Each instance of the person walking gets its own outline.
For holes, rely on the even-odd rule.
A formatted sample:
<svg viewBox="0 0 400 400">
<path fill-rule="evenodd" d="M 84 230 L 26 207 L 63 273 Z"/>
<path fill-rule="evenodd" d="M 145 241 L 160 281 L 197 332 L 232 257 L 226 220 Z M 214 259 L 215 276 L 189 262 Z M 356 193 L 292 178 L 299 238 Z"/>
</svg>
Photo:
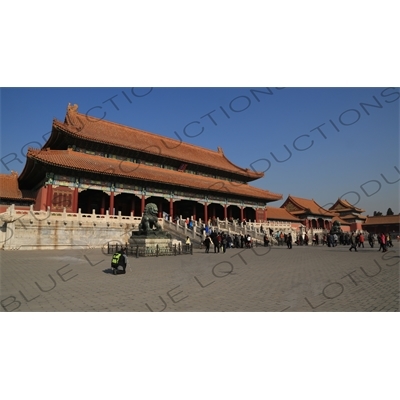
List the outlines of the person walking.
<svg viewBox="0 0 400 400">
<path fill-rule="evenodd" d="M 362 247 L 364 248 L 364 241 L 365 239 L 363 233 L 360 233 L 359 238 L 359 245 L 357 246 Z"/>
<path fill-rule="evenodd" d="M 211 241 L 209 236 L 207 235 L 206 239 L 204 241 L 205 249 L 205 253 L 209 253 Z"/>
<path fill-rule="evenodd" d="M 218 235 L 215 235 L 213 239 L 214 249 L 214 253 L 220 252 L 220 242 L 218 238 Z"/>
<path fill-rule="evenodd" d="M 357 253 L 357 250 L 356 237 L 353 231 L 350 238 L 350 242 L 351 246 L 349 250 L 350 252 L 354 248 Z"/>
<path fill-rule="evenodd" d="M 375 239 L 373 234 L 371 233 L 369 233 L 368 237 L 368 241 L 371 248 L 375 247 L 374 246 Z"/>
<path fill-rule="evenodd" d="M 292 249 L 292 236 L 290 232 L 287 237 L 287 245 L 288 249 Z"/>
<path fill-rule="evenodd" d="M 382 252 L 386 252 L 387 251 L 386 246 L 386 237 L 384 233 L 382 232 L 378 237 L 380 245 L 380 247 L 378 251 L 380 251 L 382 248 Z"/>
<path fill-rule="evenodd" d="M 221 239 L 222 250 L 224 254 L 226 251 L 227 243 L 227 239 L 226 234 L 222 234 Z"/>
</svg>

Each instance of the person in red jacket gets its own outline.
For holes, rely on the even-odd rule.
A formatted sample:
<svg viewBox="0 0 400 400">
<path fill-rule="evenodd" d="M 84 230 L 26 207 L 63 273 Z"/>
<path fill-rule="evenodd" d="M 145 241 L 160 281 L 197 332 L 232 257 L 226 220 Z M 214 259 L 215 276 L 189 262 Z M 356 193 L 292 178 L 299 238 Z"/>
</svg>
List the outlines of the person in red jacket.
<svg viewBox="0 0 400 400">
<path fill-rule="evenodd" d="M 364 249 L 364 238 L 365 240 L 363 233 L 360 233 L 359 238 L 358 248 L 359 247 L 363 247 Z"/>
<path fill-rule="evenodd" d="M 379 235 L 379 239 L 380 247 L 378 251 L 380 251 L 382 248 L 382 252 L 386 252 L 387 251 L 386 246 L 386 237 L 384 233 L 382 233 Z"/>
</svg>

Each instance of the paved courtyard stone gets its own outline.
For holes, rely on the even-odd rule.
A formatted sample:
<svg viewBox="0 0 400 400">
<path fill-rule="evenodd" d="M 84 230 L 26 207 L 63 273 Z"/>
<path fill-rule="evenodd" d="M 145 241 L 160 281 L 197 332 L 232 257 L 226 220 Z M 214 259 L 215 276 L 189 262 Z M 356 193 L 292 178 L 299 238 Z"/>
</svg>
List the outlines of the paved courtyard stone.
<svg viewBox="0 0 400 400">
<path fill-rule="evenodd" d="M 294 246 L 292 250 L 279 246 L 248 249 L 229 249 L 224 253 L 207 253 L 197 248 L 192 255 L 137 258 L 130 257 L 126 275 L 112 275 L 109 270 L 111 255 L 105 254 L 100 250 L 4 251 L 0 252 L 1 268 L 1 312 L 57 311 L 96 312 L 102 311 L 133 312 L 192 312 L 286 312 L 399 311 L 399 242 L 385 253 L 378 252 L 378 248 L 361 248 L 357 253 L 349 251 L 349 246 L 338 246 L 334 248 L 323 246 Z"/>
</svg>

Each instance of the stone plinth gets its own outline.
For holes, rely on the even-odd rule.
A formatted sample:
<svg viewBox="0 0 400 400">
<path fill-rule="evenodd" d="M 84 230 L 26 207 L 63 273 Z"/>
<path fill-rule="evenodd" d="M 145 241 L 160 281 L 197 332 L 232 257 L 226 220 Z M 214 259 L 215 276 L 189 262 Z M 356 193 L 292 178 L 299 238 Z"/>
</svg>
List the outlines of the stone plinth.
<svg viewBox="0 0 400 400">
<path fill-rule="evenodd" d="M 132 236 L 129 240 L 129 245 L 132 246 L 137 246 L 141 248 L 145 247 L 156 248 L 157 244 L 160 248 L 167 248 L 171 246 L 171 240 L 172 239 L 163 237 L 163 238 L 152 237 L 140 236 Z"/>
</svg>

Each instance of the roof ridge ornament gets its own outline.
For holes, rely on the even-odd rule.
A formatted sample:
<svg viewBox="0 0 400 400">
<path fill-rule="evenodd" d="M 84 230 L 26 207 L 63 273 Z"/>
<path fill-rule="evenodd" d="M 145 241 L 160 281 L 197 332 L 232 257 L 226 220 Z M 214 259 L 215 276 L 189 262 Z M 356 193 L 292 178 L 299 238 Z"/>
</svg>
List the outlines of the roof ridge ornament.
<svg viewBox="0 0 400 400">
<path fill-rule="evenodd" d="M 67 110 L 68 113 L 70 111 L 77 112 L 78 108 L 78 105 L 77 104 L 73 104 L 73 105 L 70 103 L 68 103 Z"/>
<path fill-rule="evenodd" d="M 65 117 L 64 124 L 66 124 L 74 127 L 78 132 L 82 130 L 84 126 L 84 125 L 79 117 L 79 116 L 76 115 L 78 110 L 78 104 L 74 104 L 68 103 L 66 116 Z"/>
</svg>

